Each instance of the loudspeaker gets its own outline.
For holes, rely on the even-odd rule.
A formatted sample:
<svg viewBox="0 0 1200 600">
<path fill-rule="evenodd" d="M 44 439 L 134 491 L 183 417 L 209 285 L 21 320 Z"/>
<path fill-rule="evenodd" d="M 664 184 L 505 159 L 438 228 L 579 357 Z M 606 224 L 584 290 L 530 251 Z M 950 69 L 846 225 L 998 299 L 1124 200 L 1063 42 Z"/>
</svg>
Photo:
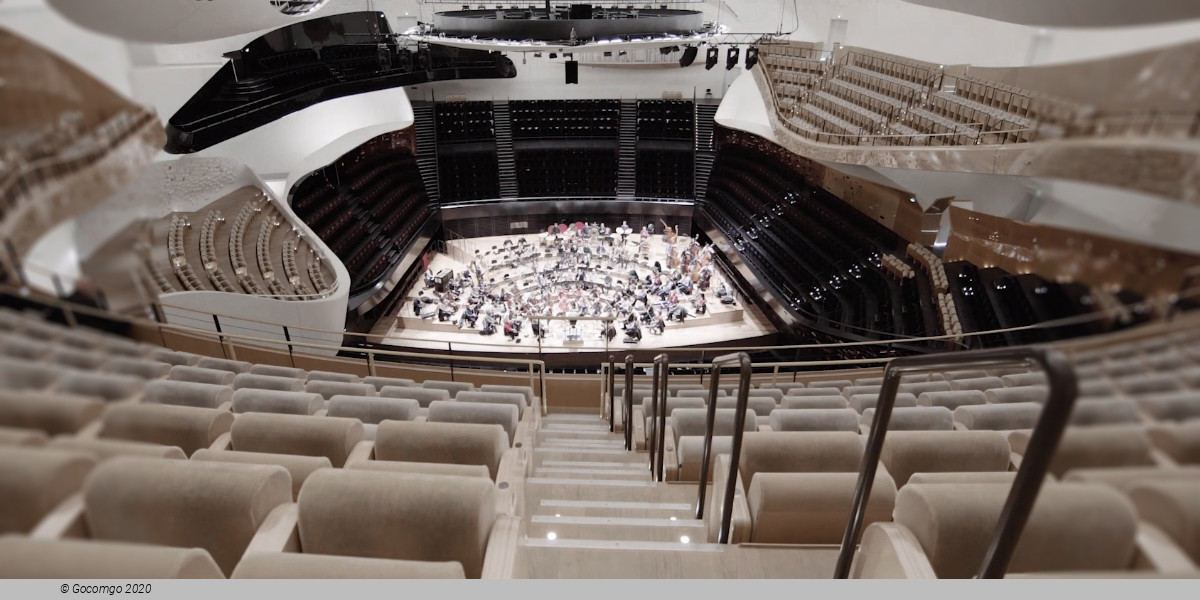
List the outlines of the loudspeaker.
<svg viewBox="0 0 1200 600">
<path fill-rule="evenodd" d="M 736 66 L 739 60 L 740 50 L 738 47 L 734 46 L 729 48 L 727 52 L 726 69 L 730 70 Z"/>
<path fill-rule="evenodd" d="M 757 47 L 750 46 L 747 51 L 745 62 L 745 69 L 749 70 L 753 68 L 756 64 L 758 59 L 758 51 Z"/>
<path fill-rule="evenodd" d="M 591 4 L 571 4 L 569 8 L 569 19 L 573 20 L 577 20 L 581 19 L 585 20 L 593 18 L 593 8 Z"/>
<path fill-rule="evenodd" d="M 705 69 L 710 70 L 717 65 L 719 58 L 719 50 L 717 46 L 712 46 L 707 49 Z"/>
<path fill-rule="evenodd" d="M 698 48 L 694 46 L 687 46 L 680 60 L 680 66 L 685 67 L 690 66 L 696 58 L 698 54 Z"/>
<path fill-rule="evenodd" d="M 565 84 L 578 84 L 578 61 L 572 60 L 565 61 Z"/>
</svg>

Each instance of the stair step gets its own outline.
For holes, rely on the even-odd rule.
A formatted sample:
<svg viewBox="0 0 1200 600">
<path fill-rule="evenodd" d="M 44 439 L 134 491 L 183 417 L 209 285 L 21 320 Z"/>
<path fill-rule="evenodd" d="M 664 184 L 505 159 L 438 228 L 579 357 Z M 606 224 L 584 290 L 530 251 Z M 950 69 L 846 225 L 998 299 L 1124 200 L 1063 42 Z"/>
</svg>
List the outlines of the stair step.
<svg viewBox="0 0 1200 600">
<path fill-rule="evenodd" d="M 569 447 L 536 447 L 533 452 L 540 453 L 557 453 L 578 454 L 601 455 L 627 455 L 631 454 L 622 447 L 618 449 Z"/>
<path fill-rule="evenodd" d="M 595 415 L 581 415 L 557 413 L 553 413 L 542 418 L 543 421 L 550 422 L 579 422 L 583 423 L 600 422 L 604 422 L 603 416 Z"/>
<path fill-rule="evenodd" d="M 518 541 L 520 546 L 616 550 L 651 551 L 723 552 L 729 546 L 721 544 L 668 542 L 617 540 L 558 538 L 554 540 L 548 540 L 543 537 L 538 538 L 531 537 Z"/>
<path fill-rule="evenodd" d="M 634 477 L 640 479 L 646 479 L 650 476 L 648 466 L 640 470 L 617 469 L 579 468 L 553 467 L 539 467 L 535 469 L 535 475 L 559 476 L 566 475 L 608 476 Z"/>
<path fill-rule="evenodd" d="M 592 487 L 623 487 L 652 488 L 659 485 L 649 480 L 643 481 L 613 480 L 603 479 L 578 479 L 554 477 L 531 477 L 526 479 L 527 484 L 561 485 L 566 484 L 577 486 Z"/>
<path fill-rule="evenodd" d="M 558 445 L 581 446 L 600 448 L 620 447 L 624 447 L 624 441 L 619 439 L 583 439 L 560 437 L 548 437 L 546 436 L 555 432 L 542 432 L 545 434 L 540 437 L 541 444 L 547 447 Z"/>
<path fill-rule="evenodd" d="M 551 499 L 543 499 L 540 503 L 540 507 L 551 508 L 584 508 L 642 510 L 688 511 L 694 510 L 692 504 L 682 503 L 615 501 L 580 500 Z"/>
<path fill-rule="evenodd" d="M 542 466 L 563 467 L 593 467 L 609 469 L 615 469 L 620 468 L 632 471 L 638 471 L 648 469 L 647 461 L 629 462 L 607 461 L 586 461 L 556 460 L 552 459 L 541 462 Z"/>
<path fill-rule="evenodd" d="M 569 516 L 533 515 L 529 518 L 530 523 L 568 524 L 575 525 L 618 526 L 626 526 L 672 528 L 692 528 L 704 526 L 704 521 L 696 519 L 661 518 L 607 517 Z"/>
</svg>

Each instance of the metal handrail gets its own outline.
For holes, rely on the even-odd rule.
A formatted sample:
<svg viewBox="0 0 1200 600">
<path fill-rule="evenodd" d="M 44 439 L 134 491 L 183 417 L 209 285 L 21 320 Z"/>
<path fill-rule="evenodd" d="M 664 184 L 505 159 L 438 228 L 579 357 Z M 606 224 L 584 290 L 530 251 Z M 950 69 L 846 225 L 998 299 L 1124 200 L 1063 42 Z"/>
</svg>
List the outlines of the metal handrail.
<svg viewBox="0 0 1200 600">
<path fill-rule="evenodd" d="M 608 417 L 610 425 L 610 433 L 615 432 L 615 356 L 609 355 L 607 384 L 608 382 Z"/>
<path fill-rule="evenodd" d="M 715 423 L 720 369 L 736 364 L 740 367 L 738 394 L 736 403 L 734 428 L 731 446 L 731 467 L 726 485 L 722 506 L 721 522 L 717 543 L 728 544 L 735 487 L 738 474 L 737 464 L 739 460 L 744 431 L 752 368 L 751 359 L 747 353 L 740 352 L 715 358 L 712 363 L 706 422 L 705 436 L 699 480 L 696 519 L 702 519 L 711 458 L 711 446 Z"/>
<path fill-rule="evenodd" d="M 632 428 L 631 424 L 632 418 L 632 403 L 634 368 L 634 358 L 632 354 L 627 354 L 625 362 L 625 384 L 623 398 L 623 429 L 626 451 L 632 451 L 633 447 Z"/>
<path fill-rule="evenodd" d="M 656 355 L 653 364 L 652 405 L 655 412 L 653 418 L 655 429 L 650 435 L 649 462 L 652 478 L 660 483 L 664 480 L 666 411 L 668 391 L 669 361 L 667 353 Z"/>
<path fill-rule="evenodd" d="M 943 370 L 958 367 L 1039 366 L 1045 371 L 1050 393 L 1037 423 L 1009 494 L 977 578 L 998 578 L 1003 577 L 1044 480 L 1049 463 L 1067 425 L 1077 394 L 1077 377 L 1066 356 L 1053 348 L 1037 346 L 963 352 L 952 357 L 929 355 L 898 358 L 891 361 L 885 370 L 883 382 L 856 487 L 850 515 L 842 541 L 834 577 L 840 579 L 848 579 L 857 541 L 862 529 L 867 500 L 870 494 L 902 375 Z"/>
</svg>

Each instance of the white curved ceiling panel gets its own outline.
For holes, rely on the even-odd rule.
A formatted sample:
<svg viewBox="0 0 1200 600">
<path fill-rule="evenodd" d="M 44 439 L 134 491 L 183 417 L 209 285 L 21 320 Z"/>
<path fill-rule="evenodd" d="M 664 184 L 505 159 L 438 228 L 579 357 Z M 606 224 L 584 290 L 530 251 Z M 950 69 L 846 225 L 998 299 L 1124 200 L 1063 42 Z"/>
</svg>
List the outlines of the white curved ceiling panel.
<svg viewBox="0 0 1200 600">
<path fill-rule="evenodd" d="M 106 34 L 134 41 L 169 44 L 198 42 L 282 27 L 322 12 L 328 0 L 48 0 L 49 4 L 64 17 L 82 27 Z"/>
<path fill-rule="evenodd" d="M 1200 3 L 1193 0 L 952 0 L 905 0 L 913 4 L 958 12 L 991 19 L 1024 25 L 1048 27 L 1123 27 L 1183 21 L 1200 18 Z"/>
</svg>

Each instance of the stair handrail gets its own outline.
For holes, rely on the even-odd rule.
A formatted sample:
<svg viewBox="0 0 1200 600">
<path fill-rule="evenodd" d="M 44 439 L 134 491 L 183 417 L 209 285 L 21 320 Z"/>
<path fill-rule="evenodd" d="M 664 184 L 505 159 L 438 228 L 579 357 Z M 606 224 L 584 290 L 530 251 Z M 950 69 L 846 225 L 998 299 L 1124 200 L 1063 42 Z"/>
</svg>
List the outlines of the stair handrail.
<svg viewBox="0 0 1200 600">
<path fill-rule="evenodd" d="M 884 372 L 882 385 L 857 482 L 849 519 L 844 534 L 834 575 L 838 579 L 848 579 L 857 541 L 862 529 L 867 500 L 871 491 L 902 375 L 961 367 L 1040 366 L 1045 373 L 1049 387 L 1049 395 L 1034 429 L 982 564 L 976 578 L 1003 578 L 1018 541 L 1031 513 L 1051 459 L 1067 425 L 1078 391 L 1076 375 L 1067 357 L 1058 350 L 1043 346 L 1028 346 L 960 352 L 949 357 L 941 354 L 896 358 L 889 363 Z"/>
<path fill-rule="evenodd" d="M 632 424 L 632 400 L 634 373 L 634 359 L 633 354 L 627 354 L 625 361 L 625 384 L 623 398 L 623 429 L 625 444 L 625 451 L 633 451 Z"/>
<path fill-rule="evenodd" d="M 747 405 L 752 372 L 752 363 L 749 355 L 745 351 L 716 357 L 712 360 L 704 444 L 699 479 L 696 518 L 703 519 L 706 490 L 711 459 L 711 447 L 716 417 L 719 378 L 721 369 L 736 364 L 739 368 L 739 382 L 733 435 L 731 445 L 731 464 L 722 504 L 721 522 L 717 543 L 728 544 L 734 495 L 738 472 L 738 464 L 744 432 Z"/>
<path fill-rule="evenodd" d="M 666 410 L 667 406 L 669 365 L 668 353 L 661 353 L 653 359 L 652 405 L 654 409 L 653 421 L 656 429 L 650 433 L 649 464 L 653 481 L 664 482 L 665 444 Z"/>
<path fill-rule="evenodd" d="M 610 427 L 610 433 L 615 432 L 615 371 L 616 365 L 614 356 L 610 354 L 607 367 L 608 371 L 607 383 L 608 385 L 608 416 Z"/>
</svg>

